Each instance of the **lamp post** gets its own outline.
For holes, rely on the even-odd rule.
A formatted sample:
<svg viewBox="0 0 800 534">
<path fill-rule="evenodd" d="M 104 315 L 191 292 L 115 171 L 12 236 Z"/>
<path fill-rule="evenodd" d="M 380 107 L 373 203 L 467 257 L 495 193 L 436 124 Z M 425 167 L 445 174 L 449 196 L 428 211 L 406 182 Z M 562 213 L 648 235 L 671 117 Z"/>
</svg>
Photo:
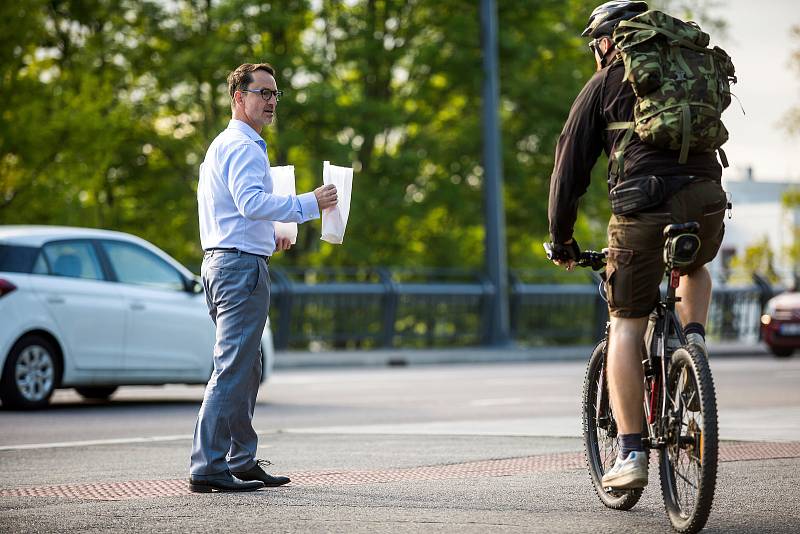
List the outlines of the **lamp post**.
<svg viewBox="0 0 800 534">
<path fill-rule="evenodd" d="M 502 161 L 500 149 L 498 60 L 497 37 L 497 13 L 495 0 L 481 0 L 480 10 L 484 76 L 483 81 L 483 105 L 482 118 L 483 140 L 485 243 L 485 259 L 488 276 L 495 289 L 495 293 L 489 315 L 487 343 L 494 346 L 508 345 L 510 341 L 509 327 L 508 273 L 504 214 Z"/>
</svg>

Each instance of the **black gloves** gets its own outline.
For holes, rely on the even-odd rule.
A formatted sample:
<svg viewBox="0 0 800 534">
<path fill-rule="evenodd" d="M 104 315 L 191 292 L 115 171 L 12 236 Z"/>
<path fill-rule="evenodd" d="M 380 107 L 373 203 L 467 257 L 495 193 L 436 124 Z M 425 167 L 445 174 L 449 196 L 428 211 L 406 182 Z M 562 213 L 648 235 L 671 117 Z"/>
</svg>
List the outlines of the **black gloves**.
<svg viewBox="0 0 800 534">
<path fill-rule="evenodd" d="M 550 260 L 566 262 L 570 260 L 577 261 L 581 252 L 576 240 L 573 239 L 571 243 L 567 244 L 544 243 L 544 247 L 546 251 L 547 257 Z"/>
</svg>

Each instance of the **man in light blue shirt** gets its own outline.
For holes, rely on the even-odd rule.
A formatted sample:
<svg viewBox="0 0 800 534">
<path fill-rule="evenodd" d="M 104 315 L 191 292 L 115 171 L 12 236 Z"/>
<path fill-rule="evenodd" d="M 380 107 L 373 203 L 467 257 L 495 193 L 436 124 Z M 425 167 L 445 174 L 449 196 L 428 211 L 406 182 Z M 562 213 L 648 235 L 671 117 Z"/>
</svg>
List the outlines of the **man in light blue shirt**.
<svg viewBox="0 0 800 534">
<path fill-rule="evenodd" d="M 274 68 L 267 64 L 243 64 L 228 76 L 228 83 L 233 117 L 228 126 L 212 143 L 201 166 L 197 193 L 201 243 L 205 252 L 201 274 L 210 315 L 216 326 L 216 342 L 214 348 L 214 369 L 207 386 L 196 424 L 191 457 L 189 487 L 192 492 L 233 491 L 252 491 L 265 486 L 279 486 L 290 482 L 288 477 L 268 475 L 261 467 L 269 462 L 255 458 L 258 440 L 251 424 L 261 374 L 260 343 L 269 308 L 270 287 L 268 267 L 269 258 L 276 251 L 287 250 L 291 245 L 288 238 L 276 238 L 272 221 L 302 223 L 319 217 L 320 211 L 337 205 L 337 193 L 334 185 L 322 186 L 311 192 L 295 196 L 274 195 L 265 141 L 259 136 L 263 127 L 273 122 L 278 100 L 283 92 L 277 90 Z"/>
</svg>

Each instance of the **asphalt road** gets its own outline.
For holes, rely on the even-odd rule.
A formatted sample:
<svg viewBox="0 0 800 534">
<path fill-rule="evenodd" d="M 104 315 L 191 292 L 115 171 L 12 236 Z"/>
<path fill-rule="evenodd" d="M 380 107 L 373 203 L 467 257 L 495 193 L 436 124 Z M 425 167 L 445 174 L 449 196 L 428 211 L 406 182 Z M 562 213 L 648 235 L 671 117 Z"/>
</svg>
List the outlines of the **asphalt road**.
<svg viewBox="0 0 800 534">
<path fill-rule="evenodd" d="M 660 495 L 656 465 L 651 465 L 650 486 L 632 512 L 607 511 L 595 497 L 580 456 L 582 449 L 579 412 L 584 366 L 578 362 L 551 362 L 310 370 L 279 370 L 260 392 L 254 425 L 261 435 L 260 456 L 273 460 L 272 472 L 291 475 L 292 485 L 250 494 L 187 495 L 185 489 L 191 435 L 202 394 L 202 387 L 121 388 L 109 403 L 87 403 L 70 390 L 58 391 L 50 410 L 31 413 L 0 411 L 0 532 L 110 531 L 135 532 L 219 532 L 268 530 L 282 532 L 612 532 L 669 532 Z M 709 532 L 800 532 L 800 358 L 781 360 L 762 356 L 712 360 L 719 407 L 723 457 Z"/>
</svg>

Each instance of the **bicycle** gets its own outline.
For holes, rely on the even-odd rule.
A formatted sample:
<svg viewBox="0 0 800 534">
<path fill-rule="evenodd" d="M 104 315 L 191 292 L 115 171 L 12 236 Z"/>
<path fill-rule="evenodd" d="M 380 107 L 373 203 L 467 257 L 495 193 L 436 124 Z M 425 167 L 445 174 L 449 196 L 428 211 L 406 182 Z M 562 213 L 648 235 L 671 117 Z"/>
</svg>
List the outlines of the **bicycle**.
<svg viewBox="0 0 800 534">
<path fill-rule="evenodd" d="M 716 398 L 713 380 L 705 354 L 695 346 L 687 344 L 680 321 L 675 310 L 681 267 L 692 263 L 700 246 L 699 224 L 691 222 L 666 226 L 664 253 L 668 282 L 666 296 L 661 297 L 650 316 L 643 346 L 644 390 L 643 442 L 649 459 L 650 451 L 658 450 L 661 493 L 667 514 L 674 529 L 679 532 L 696 532 L 703 528 L 710 514 L 715 490 L 718 459 L 718 435 Z M 612 467 L 619 450 L 617 426 L 609 400 L 605 371 L 609 326 L 607 321 L 604 337 L 593 350 L 587 369 L 583 393 L 583 429 L 586 461 L 596 493 L 605 506 L 618 510 L 630 510 L 639 500 L 644 489 L 614 490 L 601 486 L 602 475 Z M 606 252 L 584 251 L 578 258 L 576 265 L 600 270 L 605 266 Z M 552 259 L 552 250 L 548 250 L 548 258 Z"/>
</svg>

